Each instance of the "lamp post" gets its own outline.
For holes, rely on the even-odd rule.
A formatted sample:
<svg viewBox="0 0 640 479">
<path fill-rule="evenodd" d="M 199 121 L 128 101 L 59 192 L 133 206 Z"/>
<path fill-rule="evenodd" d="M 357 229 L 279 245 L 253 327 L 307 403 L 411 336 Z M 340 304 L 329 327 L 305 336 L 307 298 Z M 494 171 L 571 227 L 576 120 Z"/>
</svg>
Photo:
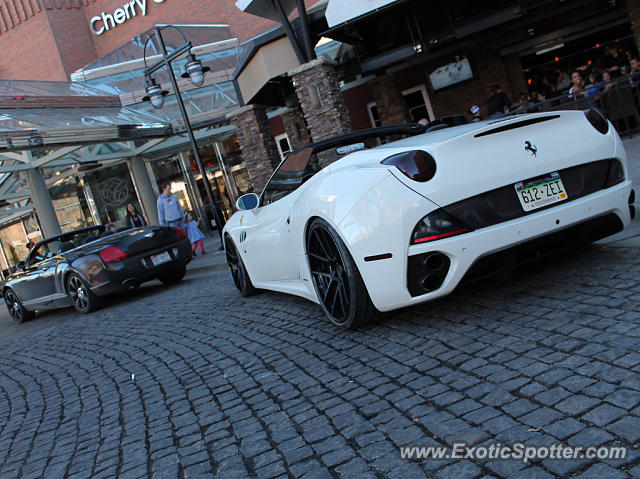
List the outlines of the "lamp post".
<svg viewBox="0 0 640 479">
<path fill-rule="evenodd" d="M 205 190 L 209 201 L 212 214 L 216 221 L 221 240 L 224 221 L 216 208 L 213 194 L 198 148 L 192 127 L 173 71 L 170 63 L 187 53 L 187 63 L 182 77 L 190 79 L 193 85 L 198 86 L 202 85 L 204 81 L 204 75 L 210 68 L 203 67 L 201 61 L 197 59 L 191 51 L 192 45 L 186 38 L 181 30 L 175 26 L 168 25 L 166 26 L 156 26 L 153 33 L 147 38 L 143 51 L 145 65 L 146 95 L 142 101 L 150 101 L 153 106 L 158 109 L 162 108 L 167 91 L 162 90 L 161 86 L 157 85 L 152 75 L 161 68 L 166 67 L 168 71 L 170 79 L 191 145 L 198 168 L 201 174 Z M 176 29 L 181 35 L 185 43 L 171 53 L 168 52 L 161 33 L 163 29 L 169 27 Z M 152 65 L 147 67 L 146 56 L 146 49 L 149 42 L 154 36 L 157 38 L 162 58 Z M 210 225 L 205 221 L 205 232 L 211 231 Z"/>
</svg>

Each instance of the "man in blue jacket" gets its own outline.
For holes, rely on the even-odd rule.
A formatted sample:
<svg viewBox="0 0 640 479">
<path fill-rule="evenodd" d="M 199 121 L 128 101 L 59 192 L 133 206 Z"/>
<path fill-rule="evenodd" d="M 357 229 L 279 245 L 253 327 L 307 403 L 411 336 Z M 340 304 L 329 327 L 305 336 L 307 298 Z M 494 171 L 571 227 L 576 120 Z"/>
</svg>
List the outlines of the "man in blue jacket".
<svg viewBox="0 0 640 479">
<path fill-rule="evenodd" d="M 162 193 L 158 198 L 157 203 L 158 216 L 160 225 L 169 226 L 176 226 L 184 228 L 184 212 L 176 195 L 171 193 L 171 186 L 168 182 L 160 186 Z"/>
</svg>

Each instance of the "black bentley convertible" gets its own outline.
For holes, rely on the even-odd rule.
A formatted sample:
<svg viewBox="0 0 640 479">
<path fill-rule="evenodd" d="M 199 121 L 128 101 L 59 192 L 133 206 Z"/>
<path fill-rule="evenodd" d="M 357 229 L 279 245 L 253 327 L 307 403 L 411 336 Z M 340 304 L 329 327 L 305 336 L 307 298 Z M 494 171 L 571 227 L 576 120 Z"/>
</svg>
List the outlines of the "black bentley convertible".
<svg viewBox="0 0 640 479">
<path fill-rule="evenodd" d="M 24 261 L 18 264 L 16 272 L 9 276 L 3 286 L 3 295 L 12 320 L 19 322 L 30 319 L 36 310 L 57 308 L 71 305 L 80 313 L 89 313 L 101 305 L 104 296 L 137 286 L 142 283 L 156 278 L 166 284 L 180 281 L 186 273 L 186 265 L 193 258 L 190 244 L 184 229 L 162 226 L 149 226 L 111 233 L 105 230 L 105 226 L 93 226 L 75 230 L 43 240 L 35 245 Z"/>
</svg>

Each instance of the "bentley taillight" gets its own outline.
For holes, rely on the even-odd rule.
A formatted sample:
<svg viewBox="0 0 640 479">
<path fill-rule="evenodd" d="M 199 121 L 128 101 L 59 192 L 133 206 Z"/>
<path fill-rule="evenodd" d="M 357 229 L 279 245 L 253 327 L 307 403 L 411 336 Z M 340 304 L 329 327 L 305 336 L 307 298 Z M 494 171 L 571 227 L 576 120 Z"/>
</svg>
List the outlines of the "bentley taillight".
<svg viewBox="0 0 640 479">
<path fill-rule="evenodd" d="M 423 218 L 416 226 L 413 231 L 411 239 L 411 244 L 418 244 L 437 240 L 458 235 L 472 231 L 472 229 L 462 223 L 442 209 L 438 209 Z"/>
<path fill-rule="evenodd" d="M 122 261 L 127 258 L 127 255 L 120 249 L 114 246 L 111 246 L 99 252 L 100 256 L 105 263 L 113 263 L 117 262 Z"/>
<path fill-rule="evenodd" d="M 174 227 L 174 229 L 176 233 L 176 237 L 178 241 L 183 240 L 187 238 L 187 234 L 185 230 L 183 228 L 179 227 Z"/>
<path fill-rule="evenodd" d="M 420 182 L 426 182 L 433 178 L 436 172 L 436 163 L 433 157 L 429 154 L 421 150 L 413 150 L 390 156 L 380 162 L 385 165 L 395 166 L 406 176 L 415 181 Z"/>
</svg>

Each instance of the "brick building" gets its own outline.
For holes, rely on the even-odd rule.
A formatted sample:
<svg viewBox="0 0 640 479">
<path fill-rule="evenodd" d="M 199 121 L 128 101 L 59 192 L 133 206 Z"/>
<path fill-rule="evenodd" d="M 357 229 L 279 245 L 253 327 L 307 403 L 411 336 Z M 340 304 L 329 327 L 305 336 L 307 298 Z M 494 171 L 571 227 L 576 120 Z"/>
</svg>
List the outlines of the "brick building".
<svg viewBox="0 0 640 479">
<path fill-rule="evenodd" d="M 275 22 L 242 13 L 235 6 L 235 0 L 198 1 L 194 0 L 143 0 L 128 2 L 124 0 L 1 0 L 0 5 L 0 44 L 4 46 L 0 67 L 0 78 L 8 79 L 69 81 L 71 73 L 112 52 L 151 28 L 154 24 L 209 24 L 228 25 L 229 38 L 236 38 L 242 42 L 277 25 Z M 119 10 L 124 12 L 123 18 L 113 14 Z"/>
<path fill-rule="evenodd" d="M 154 25 L 178 25 L 193 44 L 193 51 L 211 70 L 201 87 L 184 80 L 179 83 L 214 193 L 217 208 L 226 216 L 231 215 L 236 198 L 247 191 L 260 190 L 284 154 L 291 149 L 338 133 L 381 125 L 467 114 L 470 105 L 482 105 L 484 115 L 492 85 L 499 84 L 511 99 L 537 89 L 560 69 L 600 60 L 592 45 L 611 44 L 635 54 L 640 40 L 640 4 L 635 1 L 568 0 L 555 2 L 502 0 L 475 2 L 459 0 L 437 4 L 420 0 L 306 0 L 305 18 L 299 15 L 293 1 L 284 1 L 290 23 L 275 13 L 273 2 L 262 0 L 0 0 L 0 78 L 13 80 L 0 88 L 0 98 L 15 90 L 48 106 L 59 84 L 37 82 L 70 82 L 93 89 L 95 96 L 107 95 L 123 108 L 121 115 L 141 115 L 166 124 L 174 134 L 126 142 L 106 141 L 99 147 L 81 144 L 63 151 L 14 150 L 0 151 L 0 173 L 10 173 L 13 181 L 0 184 L 0 266 L 6 271 L 23 252 L 25 240 L 41 237 L 42 213 L 35 214 L 26 179 L 41 172 L 62 230 L 93 223 L 121 223 L 127 201 L 136 204 L 151 221 L 155 218 L 153 196 L 162 182 L 170 182 L 186 208 L 205 220 L 208 215 L 202 177 L 196 167 L 166 74 L 159 72 L 154 79 L 170 92 L 161 111 L 145 103 L 144 57 L 157 54 L 156 40 L 145 43 Z M 0 102 L 0 114 L 22 121 L 26 118 L 14 102 Z M 165 28 L 170 49 L 184 42 L 177 29 Z M 79 125 L 95 123 L 95 115 L 77 117 Z M 39 159 L 14 165 L 16 154 Z M 176 63 L 176 74 L 184 66 L 184 61 Z"/>
</svg>

